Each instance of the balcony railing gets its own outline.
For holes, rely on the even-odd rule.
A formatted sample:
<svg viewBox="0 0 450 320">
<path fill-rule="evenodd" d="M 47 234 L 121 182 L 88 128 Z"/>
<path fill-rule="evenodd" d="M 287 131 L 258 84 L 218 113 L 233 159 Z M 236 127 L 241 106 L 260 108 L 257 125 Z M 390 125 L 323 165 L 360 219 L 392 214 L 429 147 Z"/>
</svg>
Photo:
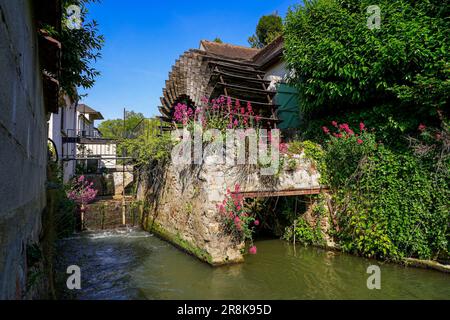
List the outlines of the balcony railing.
<svg viewBox="0 0 450 320">
<path fill-rule="evenodd" d="M 72 129 L 68 129 L 67 131 L 66 129 L 67 137 L 70 138 L 77 138 L 96 139 L 102 139 L 102 135 L 101 134 L 98 130 L 94 129 L 78 130 Z"/>
</svg>

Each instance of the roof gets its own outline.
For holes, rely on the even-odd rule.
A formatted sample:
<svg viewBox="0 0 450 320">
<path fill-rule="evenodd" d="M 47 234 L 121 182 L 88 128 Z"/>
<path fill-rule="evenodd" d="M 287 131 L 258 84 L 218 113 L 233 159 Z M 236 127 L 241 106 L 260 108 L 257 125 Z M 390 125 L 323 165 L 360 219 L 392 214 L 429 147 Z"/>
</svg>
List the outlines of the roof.
<svg viewBox="0 0 450 320">
<path fill-rule="evenodd" d="M 250 60 L 261 50 L 259 49 L 252 48 L 223 43 L 214 42 L 206 40 L 202 40 L 200 43 L 200 50 L 203 50 L 210 54 L 227 58 L 241 60 Z"/>
<path fill-rule="evenodd" d="M 220 97 L 230 98 L 235 101 L 250 102 L 256 111 L 272 124 L 278 120 L 275 111 L 277 107 L 273 99 L 276 92 L 270 88 L 270 81 L 264 78 L 267 68 L 282 59 L 283 49 L 283 38 L 280 36 L 262 49 L 258 49 L 213 42 L 204 40 L 200 42 L 200 49 L 191 49 L 183 53 L 175 62 L 163 89 L 163 93 L 159 110 L 166 121 L 172 119 L 174 106 L 180 102 L 195 106 L 201 105 L 204 97 L 210 99 Z"/>
<path fill-rule="evenodd" d="M 77 108 L 78 109 L 76 110 L 82 114 L 88 114 L 92 116 L 88 117 L 92 120 L 102 120 L 104 119 L 103 115 L 99 112 L 93 109 L 85 104 L 78 104 Z"/>
<path fill-rule="evenodd" d="M 254 63 L 260 65 L 262 69 L 266 66 L 278 61 L 282 57 L 283 53 L 284 45 L 284 39 L 282 35 L 280 35 L 267 45 L 258 52 L 253 58 Z"/>
</svg>

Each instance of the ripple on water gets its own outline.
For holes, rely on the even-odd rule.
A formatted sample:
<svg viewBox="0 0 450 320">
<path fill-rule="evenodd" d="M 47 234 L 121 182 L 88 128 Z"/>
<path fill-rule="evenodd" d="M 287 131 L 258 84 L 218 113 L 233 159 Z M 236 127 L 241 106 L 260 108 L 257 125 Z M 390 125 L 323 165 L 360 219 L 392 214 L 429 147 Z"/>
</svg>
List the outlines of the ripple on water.
<svg viewBox="0 0 450 320">
<path fill-rule="evenodd" d="M 243 264 L 213 268 L 149 234 L 135 229 L 98 232 L 87 232 L 64 240 L 59 243 L 60 254 L 58 260 L 59 271 L 64 277 L 67 266 L 74 264 L 80 266 L 82 274 L 82 290 L 72 298 L 79 299 L 271 299 L 450 299 L 450 276 L 434 271 L 408 268 L 390 264 L 385 264 L 335 252 L 329 252 L 311 247 L 293 246 L 280 240 L 257 241 L 258 255 L 248 256 Z M 382 277 L 382 290 L 378 291 L 367 290 L 367 267 L 372 264 L 381 265 Z"/>
</svg>

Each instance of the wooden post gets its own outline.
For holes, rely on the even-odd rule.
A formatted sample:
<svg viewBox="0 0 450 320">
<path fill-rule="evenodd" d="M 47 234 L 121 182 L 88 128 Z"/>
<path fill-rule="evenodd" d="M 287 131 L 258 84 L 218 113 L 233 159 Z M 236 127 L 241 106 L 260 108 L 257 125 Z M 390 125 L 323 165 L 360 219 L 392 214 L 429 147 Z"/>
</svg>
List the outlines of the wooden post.
<svg viewBox="0 0 450 320">
<path fill-rule="evenodd" d="M 122 174 L 122 184 L 123 188 L 122 197 L 123 195 L 122 202 L 122 225 L 126 226 L 126 216 L 125 197 L 125 159 L 124 159 L 123 160 L 123 166 L 122 164 L 123 169 Z M 124 107 L 124 111 L 123 130 L 123 138 L 126 139 L 126 110 Z M 123 147 L 122 152 L 122 156 L 125 158 L 125 150 Z"/>
<path fill-rule="evenodd" d="M 293 228 L 294 242 L 293 241 L 294 245 L 294 249 L 295 248 L 296 242 L 296 236 L 295 232 L 296 226 L 296 219 L 294 222 Z"/>
</svg>

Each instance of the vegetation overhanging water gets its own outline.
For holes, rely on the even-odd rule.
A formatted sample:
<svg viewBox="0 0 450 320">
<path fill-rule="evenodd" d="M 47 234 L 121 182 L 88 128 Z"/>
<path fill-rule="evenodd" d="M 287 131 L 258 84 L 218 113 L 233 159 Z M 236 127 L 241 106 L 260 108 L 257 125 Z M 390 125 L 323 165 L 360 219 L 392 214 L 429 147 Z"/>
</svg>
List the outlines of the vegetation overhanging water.
<svg viewBox="0 0 450 320">
<path fill-rule="evenodd" d="M 65 284 L 65 269 L 70 265 L 78 265 L 81 269 L 82 289 L 78 291 L 64 291 L 65 299 L 111 299 L 115 300 L 130 299 L 273 299 L 450 299 L 450 277 L 446 274 L 435 271 L 403 267 L 399 265 L 383 263 L 336 252 L 328 251 L 312 247 L 295 246 L 281 240 L 273 239 L 256 241 L 259 249 L 257 255 L 247 257 L 245 263 L 217 268 L 213 268 L 152 235 L 139 230 L 117 230 L 111 231 L 86 233 L 62 240 L 59 244 L 62 254 L 58 260 L 60 282 Z M 368 276 L 367 267 L 374 264 L 381 266 L 381 290 L 369 290 L 366 284 Z"/>
</svg>

